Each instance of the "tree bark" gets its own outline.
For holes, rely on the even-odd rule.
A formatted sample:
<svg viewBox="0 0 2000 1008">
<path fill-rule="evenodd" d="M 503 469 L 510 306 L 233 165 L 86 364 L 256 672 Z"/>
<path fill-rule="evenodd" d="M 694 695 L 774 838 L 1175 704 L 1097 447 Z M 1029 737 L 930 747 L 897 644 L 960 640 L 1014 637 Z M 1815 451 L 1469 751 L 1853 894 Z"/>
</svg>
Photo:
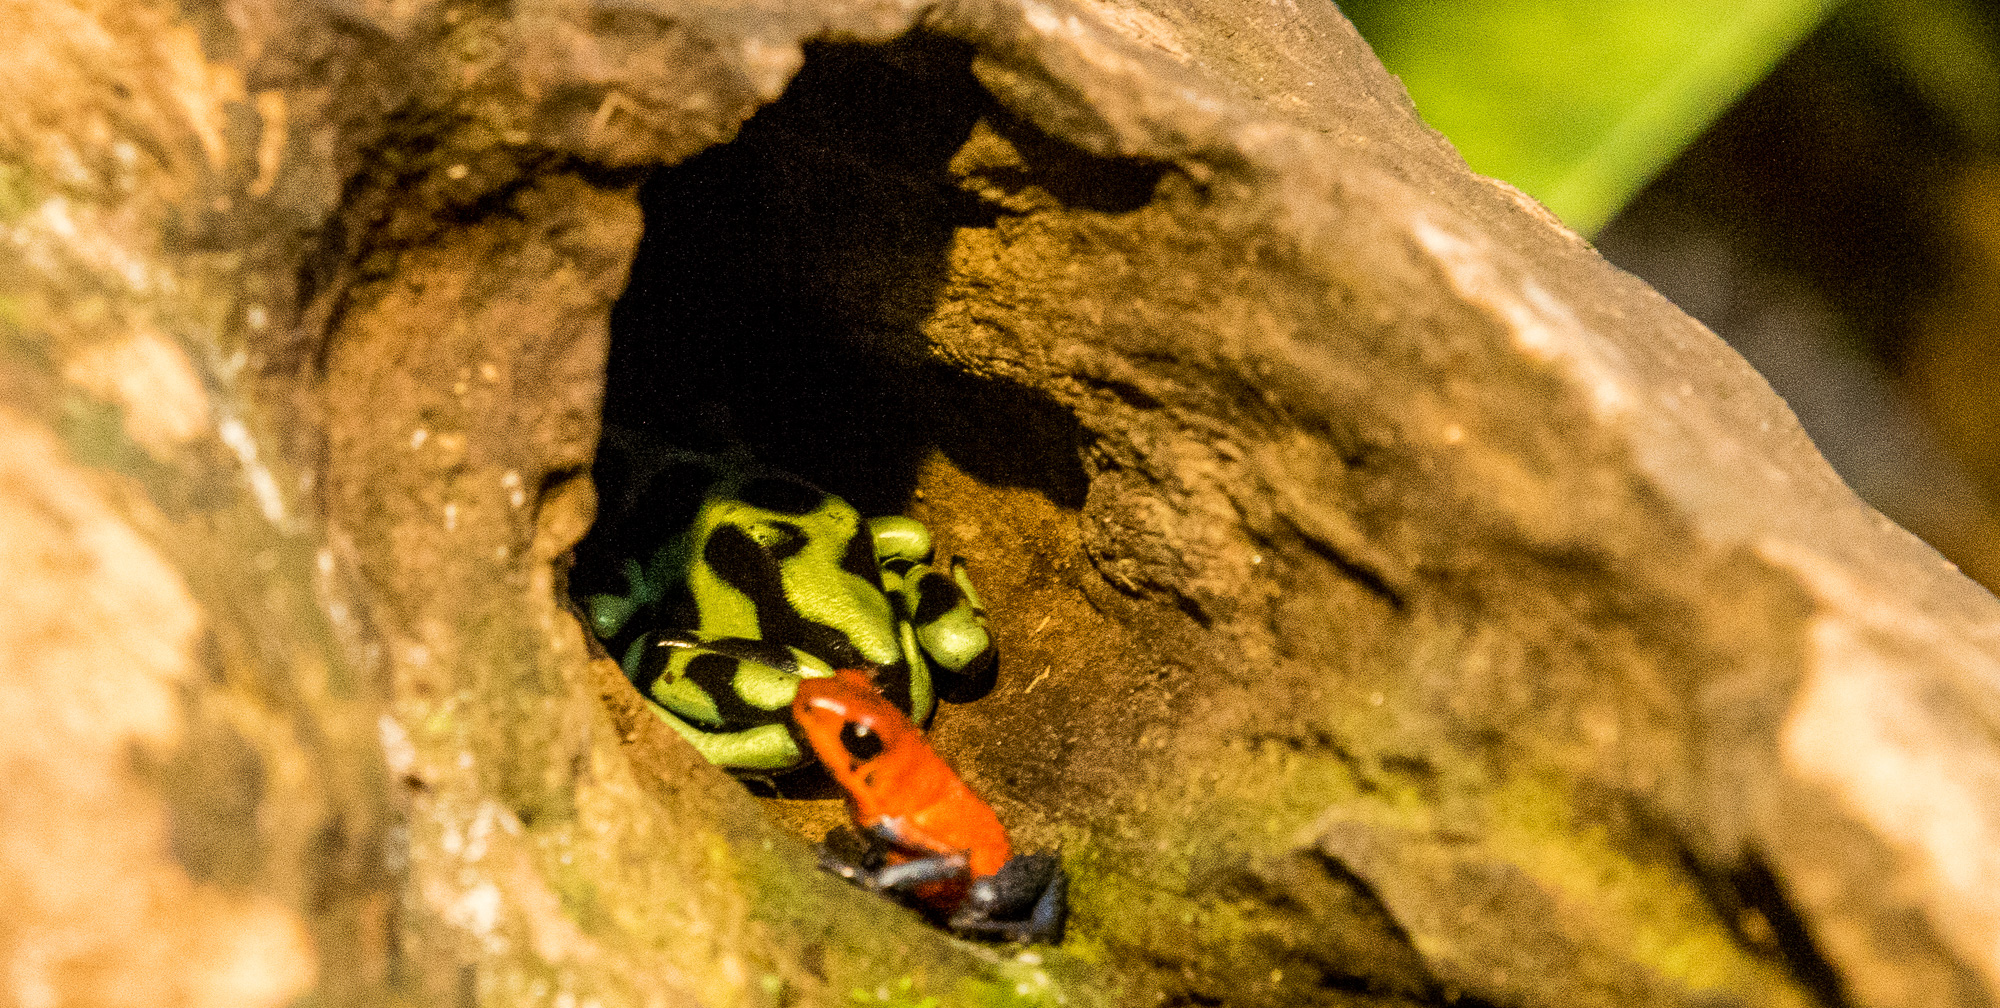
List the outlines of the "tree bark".
<svg viewBox="0 0 2000 1008">
<path fill-rule="evenodd" d="M 13 52 L 0 75 L 0 567 L 6 592 L 0 943 L 11 1004 L 968 1004 L 1946 1006 L 2000 999 L 2000 605 L 1839 483 L 1768 386 L 1722 343 L 1508 186 L 1470 174 L 1330 5 L 1042 0 L 894 3 L 105 3 L 8 0 Z M 816 870 L 808 842 L 841 814 L 830 797 L 756 798 L 665 730 L 583 629 L 565 592 L 570 550 L 590 526 L 601 424 L 685 432 L 719 411 L 761 452 L 876 512 L 908 509 L 971 559 L 1004 656 L 992 694 L 940 712 L 932 736 L 1028 848 L 1059 848 L 1073 879 L 1069 940 L 1025 951 L 968 944 Z"/>
</svg>

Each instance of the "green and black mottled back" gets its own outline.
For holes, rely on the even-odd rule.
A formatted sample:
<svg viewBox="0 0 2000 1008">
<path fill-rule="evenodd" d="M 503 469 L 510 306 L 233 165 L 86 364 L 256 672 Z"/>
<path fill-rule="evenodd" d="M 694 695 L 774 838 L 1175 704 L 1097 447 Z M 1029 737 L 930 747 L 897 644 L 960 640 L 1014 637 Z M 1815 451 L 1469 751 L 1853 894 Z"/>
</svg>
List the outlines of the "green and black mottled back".
<svg viewBox="0 0 2000 1008">
<path fill-rule="evenodd" d="M 865 522 L 847 501 L 740 454 L 719 457 L 661 450 L 644 473 L 636 466 L 627 476 L 644 480 L 640 491 L 610 502 L 607 524 L 579 547 L 574 588 L 597 635 L 664 718 L 715 762 L 747 770 L 783 770 L 807 758 L 789 733 L 789 705 L 799 680 L 845 668 L 871 669 L 884 695 L 921 724 L 933 709 L 932 662 L 947 676 L 977 675 L 992 663 L 992 646 L 961 561 L 951 577 L 932 570 L 928 534 L 917 522 L 894 517 Z"/>
</svg>

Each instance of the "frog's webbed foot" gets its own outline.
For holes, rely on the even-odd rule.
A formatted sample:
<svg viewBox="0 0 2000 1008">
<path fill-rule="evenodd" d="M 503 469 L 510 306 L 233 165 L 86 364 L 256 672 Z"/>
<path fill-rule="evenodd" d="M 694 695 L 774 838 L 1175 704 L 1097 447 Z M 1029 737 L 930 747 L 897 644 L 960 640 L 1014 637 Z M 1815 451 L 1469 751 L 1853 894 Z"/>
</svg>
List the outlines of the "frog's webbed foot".
<svg viewBox="0 0 2000 1008">
<path fill-rule="evenodd" d="M 999 872 L 974 882 L 966 900 L 952 915 L 948 923 L 953 931 L 971 936 L 1026 942 L 1061 943 L 1067 911 L 1067 875 L 1053 853 L 1012 856 Z"/>
<path fill-rule="evenodd" d="M 960 703 L 979 698 L 991 690 L 997 676 L 997 650 L 988 628 L 986 613 L 974 589 L 962 557 L 953 556 L 948 574 L 935 568 L 926 570 L 916 579 L 910 593 L 914 600 L 910 617 L 918 644 L 928 658 L 942 671 L 934 689 L 941 698 Z"/>
<path fill-rule="evenodd" d="M 625 583 L 623 591 L 595 591 L 582 599 L 582 607 L 593 635 L 618 662 L 628 678 L 637 681 L 647 626 L 653 622 L 653 614 L 648 611 L 660 601 L 661 590 L 638 561 L 629 558 L 624 561 L 620 574 Z"/>
<path fill-rule="evenodd" d="M 608 641 L 616 638 L 641 604 L 630 596 L 618 595 L 610 593 L 596 593 L 585 598 L 583 605 L 593 633 L 601 641 Z"/>
</svg>

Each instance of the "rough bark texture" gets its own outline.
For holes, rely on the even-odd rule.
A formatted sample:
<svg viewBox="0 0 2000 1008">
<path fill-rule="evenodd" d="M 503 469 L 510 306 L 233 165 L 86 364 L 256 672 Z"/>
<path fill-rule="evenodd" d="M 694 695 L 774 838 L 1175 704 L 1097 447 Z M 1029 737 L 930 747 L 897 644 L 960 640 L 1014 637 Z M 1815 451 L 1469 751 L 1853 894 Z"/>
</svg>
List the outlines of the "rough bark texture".
<svg viewBox="0 0 2000 1008">
<path fill-rule="evenodd" d="M 11 1004 L 982 1004 L 1942 1006 L 2000 1002 L 2000 605 L 1841 486 L 1764 383 L 1720 342 L 1510 189 L 1467 173 L 1329 4 L 984 0 L 939 6 L 851 3 L 2 3 L 10 52 L 0 76 L 0 584 L 5 592 L 0 887 L 4 998 Z M 698 401 L 726 409 L 765 452 L 873 510 L 910 509 L 974 562 L 1006 657 L 993 693 L 940 714 L 933 736 L 1030 847 L 1061 847 L 1075 882 L 1070 940 L 1026 953 L 967 944 L 817 872 L 802 834 L 839 816 L 828 798 L 756 799 L 665 731 L 583 632 L 563 594 L 567 551 L 588 529 L 600 419 L 674 428 Z"/>
</svg>

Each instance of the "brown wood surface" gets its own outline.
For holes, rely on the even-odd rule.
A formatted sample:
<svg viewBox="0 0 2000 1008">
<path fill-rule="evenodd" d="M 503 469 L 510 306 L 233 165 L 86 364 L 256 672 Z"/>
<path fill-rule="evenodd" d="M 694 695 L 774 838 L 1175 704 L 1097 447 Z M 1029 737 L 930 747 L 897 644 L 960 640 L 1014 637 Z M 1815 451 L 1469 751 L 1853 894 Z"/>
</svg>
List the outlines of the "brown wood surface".
<svg viewBox="0 0 2000 1008">
<path fill-rule="evenodd" d="M 1991 1006 L 2000 988 L 2000 605 L 1840 484 L 1763 381 L 1710 334 L 1508 187 L 1470 174 L 1330 4 L 1227 0 L 968 0 L 936 7 L 860 2 L 0 2 L 0 92 L 0 738 L 0 1005 L 1063 1005 Z M 974 565 L 1004 656 L 990 695 L 940 712 L 933 738 L 1029 848 L 1060 848 L 1074 880 L 1070 940 L 1027 952 L 967 944 L 817 871 L 807 841 L 839 815 L 822 788 L 761 801 L 665 731 L 586 636 L 563 592 L 569 553 L 594 514 L 591 465 L 602 418 L 680 424 L 697 392 L 779 461 L 874 510 L 908 509 Z"/>
</svg>

